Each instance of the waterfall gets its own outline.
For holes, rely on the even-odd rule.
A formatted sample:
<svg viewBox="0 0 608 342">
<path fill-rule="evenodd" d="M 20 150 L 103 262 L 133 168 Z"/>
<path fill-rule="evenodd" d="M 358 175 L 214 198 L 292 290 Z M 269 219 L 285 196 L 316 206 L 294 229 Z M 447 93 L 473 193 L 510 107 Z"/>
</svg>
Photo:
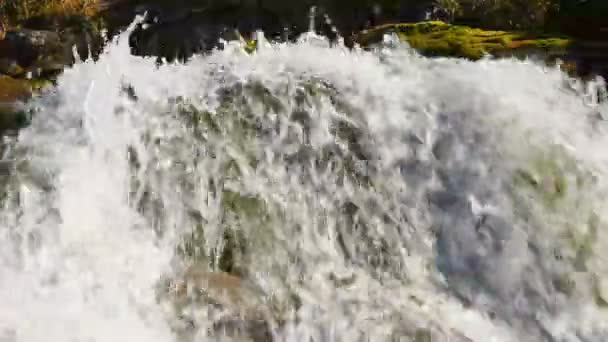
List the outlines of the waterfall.
<svg viewBox="0 0 608 342">
<path fill-rule="evenodd" d="M 1 176 L 0 245 L 0 341 L 156 342 L 216 340 L 335 341 L 599 341 L 608 339 L 607 312 L 608 299 L 606 213 L 607 134 L 599 104 L 588 106 L 583 87 L 576 88 L 561 70 L 514 59 L 470 61 L 441 58 L 428 60 L 393 38 L 372 51 L 332 46 L 321 37 L 290 43 L 270 43 L 248 55 L 239 42 L 181 63 L 157 65 L 153 59 L 129 55 L 128 30 L 110 43 L 97 61 L 80 61 L 60 75 L 57 87 L 30 102 L 32 121 L 15 139 L 4 141 L 9 172 Z M 225 303 L 202 296 L 213 287 L 233 291 Z M 192 294 L 190 300 L 178 297 L 181 290 Z M 177 294 L 168 293 L 163 284 L 173 286 Z M 236 326 L 247 331 L 225 333 Z"/>
</svg>

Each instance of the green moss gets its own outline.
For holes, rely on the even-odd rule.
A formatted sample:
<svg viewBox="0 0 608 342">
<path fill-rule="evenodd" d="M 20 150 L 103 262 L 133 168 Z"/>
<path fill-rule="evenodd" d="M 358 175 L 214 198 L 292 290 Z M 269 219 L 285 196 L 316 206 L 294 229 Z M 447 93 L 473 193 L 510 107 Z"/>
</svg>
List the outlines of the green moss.
<svg viewBox="0 0 608 342">
<path fill-rule="evenodd" d="M 28 81 L 31 88 L 34 92 L 40 91 L 43 89 L 54 85 L 53 81 L 46 79 L 33 79 Z"/>
<path fill-rule="evenodd" d="M 257 49 L 257 40 L 248 40 L 244 48 L 246 52 L 250 54 L 256 51 Z"/>
<path fill-rule="evenodd" d="M 521 32 L 491 31 L 464 26 L 452 25 L 436 21 L 428 22 L 396 24 L 383 25 L 361 33 L 357 36 L 357 40 L 363 47 L 380 41 L 383 35 L 390 31 L 396 32 L 400 38 L 408 43 L 424 55 L 433 56 L 459 57 L 474 60 L 481 59 L 485 54 L 501 54 L 512 51 L 534 49 L 547 52 L 564 51 L 572 41 L 565 37 L 548 37 L 544 35 L 532 35 Z"/>
</svg>

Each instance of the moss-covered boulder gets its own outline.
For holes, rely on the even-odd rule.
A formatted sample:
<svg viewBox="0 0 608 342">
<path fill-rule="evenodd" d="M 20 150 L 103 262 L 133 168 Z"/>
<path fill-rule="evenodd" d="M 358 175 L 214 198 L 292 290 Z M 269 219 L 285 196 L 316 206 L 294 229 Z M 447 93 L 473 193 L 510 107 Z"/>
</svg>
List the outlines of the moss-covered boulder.
<svg viewBox="0 0 608 342">
<path fill-rule="evenodd" d="M 464 26 L 452 25 L 439 21 L 430 21 L 415 23 L 391 24 L 379 26 L 359 33 L 356 37 L 357 42 L 363 46 L 368 46 L 381 41 L 384 34 L 394 32 L 401 38 L 424 55 L 433 56 L 459 57 L 474 60 L 480 59 L 486 54 L 498 56 L 540 54 L 547 56 L 558 56 L 565 55 L 572 41 L 566 37 L 559 36 L 533 35 L 522 32 L 490 31 Z"/>
</svg>

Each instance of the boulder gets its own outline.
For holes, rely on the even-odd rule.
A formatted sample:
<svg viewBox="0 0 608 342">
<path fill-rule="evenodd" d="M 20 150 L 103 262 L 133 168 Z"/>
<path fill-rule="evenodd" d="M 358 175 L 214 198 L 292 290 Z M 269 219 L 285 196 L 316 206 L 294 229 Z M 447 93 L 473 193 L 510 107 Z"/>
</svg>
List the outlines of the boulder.
<svg viewBox="0 0 608 342">
<path fill-rule="evenodd" d="M 27 21 L 23 26 L 28 28 L 13 29 L 6 31 L 4 39 L 0 39 L 0 74 L 16 77 L 22 77 L 31 71 L 30 77 L 39 78 L 52 78 L 66 66 L 74 62 L 73 48 L 75 47 L 81 59 L 87 59 L 91 53 L 94 58 L 102 49 L 104 41 L 94 21 L 72 19 L 59 23 L 42 21 Z"/>
<path fill-rule="evenodd" d="M 23 68 L 27 68 L 33 65 L 43 56 L 51 56 L 56 59 L 58 63 L 68 64 L 69 60 L 67 59 L 65 46 L 59 34 L 52 31 L 48 31 L 24 29 L 17 30 L 8 30 L 4 39 L 0 41 L 0 58 L 13 61 Z"/>
<path fill-rule="evenodd" d="M 309 29 L 310 19 L 309 14 L 311 7 L 315 6 L 315 31 L 336 39 L 334 29 L 347 39 L 352 33 L 368 26 L 389 22 L 396 22 L 414 16 L 420 17 L 431 1 L 371 0 L 304 0 L 293 2 L 274 0 L 178 0 L 170 2 L 158 0 L 143 1 L 120 1 L 109 7 L 102 13 L 108 25 L 110 35 L 118 33 L 122 27 L 127 26 L 136 14 L 147 13 L 147 20 L 132 33 L 131 47 L 134 55 L 157 56 L 170 60 L 177 59 L 183 60 L 195 53 L 206 51 L 218 46 L 218 39 L 236 28 L 247 37 L 256 30 L 261 30 L 271 39 L 290 40 Z"/>
</svg>

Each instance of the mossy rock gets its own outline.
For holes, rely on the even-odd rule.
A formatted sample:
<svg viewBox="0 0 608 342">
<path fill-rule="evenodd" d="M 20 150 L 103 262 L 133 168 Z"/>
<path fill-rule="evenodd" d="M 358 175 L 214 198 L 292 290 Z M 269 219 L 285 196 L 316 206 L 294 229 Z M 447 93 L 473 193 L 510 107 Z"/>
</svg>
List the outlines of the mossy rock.
<svg viewBox="0 0 608 342">
<path fill-rule="evenodd" d="M 244 48 L 246 52 L 250 54 L 256 51 L 257 49 L 257 40 L 250 40 L 245 44 Z"/>
<path fill-rule="evenodd" d="M 424 55 L 466 58 L 472 60 L 478 60 L 487 54 L 492 55 L 516 54 L 521 51 L 527 52 L 534 51 L 553 54 L 565 53 L 567 48 L 572 42 L 568 37 L 554 37 L 543 35 L 534 35 L 523 32 L 492 31 L 456 25 L 452 25 L 439 21 L 429 21 L 429 22 L 395 24 L 389 24 L 376 27 L 358 34 L 356 39 L 359 44 L 365 47 L 381 41 L 384 34 L 393 31 L 403 40 L 406 41 L 414 48 Z"/>
</svg>

